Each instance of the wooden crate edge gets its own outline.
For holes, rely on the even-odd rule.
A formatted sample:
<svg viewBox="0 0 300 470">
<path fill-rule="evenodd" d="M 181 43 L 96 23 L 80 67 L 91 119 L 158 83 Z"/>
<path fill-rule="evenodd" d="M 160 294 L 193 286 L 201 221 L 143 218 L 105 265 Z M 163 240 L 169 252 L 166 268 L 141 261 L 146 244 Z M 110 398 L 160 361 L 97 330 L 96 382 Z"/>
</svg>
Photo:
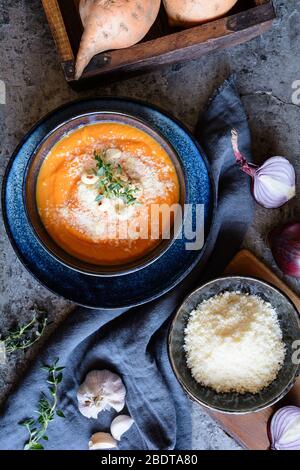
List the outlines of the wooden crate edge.
<svg viewBox="0 0 300 470">
<path fill-rule="evenodd" d="M 198 52 L 201 48 L 206 49 L 202 52 L 198 53 L 195 58 L 207 52 L 218 48 L 218 43 L 222 44 L 219 48 L 229 47 L 229 41 L 232 39 L 232 46 L 242 43 L 244 40 L 242 36 L 248 32 L 249 36 L 246 40 L 251 39 L 268 30 L 276 18 L 275 10 L 271 2 L 269 2 L 246 11 L 219 19 L 215 21 L 186 30 L 182 31 L 133 46 L 127 50 L 131 52 L 132 60 L 123 60 L 126 56 L 126 50 L 118 50 L 98 55 L 90 67 L 84 73 L 81 79 L 77 83 L 71 77 L 67 80 L 77 84 L 89 78 L 100 77 L 115 72 L 148 70 L 153 62 L 153 68 L 158 65 L 173 63 L 177 61 L 176 55 L 180 55 L 180 51 L 194 47 Z M 176 46 L 178 37 L 188 37 L 198 31 L 212 30 L 211 36 L 208 35 L 205 41 L 201 42 L 194 41 L 187 46 L 178 49 L 174 46 L 172 50 L 168 49 L 168 41 L 173 41 Z M 248 24 L 243 20 L 247 16 L 252 20 L 257 16 L 262 18 L 264 21 Z M 217 37 L 213 36 L 217 27 L 227 32 Z M 223 47 L 222 42 L 224 42 L 228 41 Z M 155 51 L 158 44 L 159 50 Z"/>
<path fill-rule="evenodd" d="M 190 45 L 190 49 L 195 51 L 195 58 L 215 49 L 228 47 L 245 42 L 263 33 L 269 29 L 276 18 L 276 13 L 272 1 L 258 0 L 256 6 L 246 11 L 222 18 L 212 22 L 165 36 L 146 42 L 138 44 L 127 49 L 99 54 L 84 73 L 80 80 L 74 80 L 75 59 L 61 12 L 57 0 L 42 0 L 43 5 L 47 18 L 59 55 L 61 64 L 66 81 L 71 85 L 78 86 L 91 79 L 99 78 L 116 73 L 136 73 L 153 69 L 158 66 L 178 62 L 185 60 L 180 55 L 187 47 L 168 49 L 168 41 L 176 43 L 175 39 L 181 36 L 193 34 L 189 31 L 199 32 L 211 28 L 212 35 L 201 42 L 194 41 Z M 227 32 L 217 37 L 213 37 L 213 31 L 218 27 Z M 131 56 L 126 61 L 126 51 L 131 52 Z M 252 18 L 253 23 L 247 24 L 246 18 Z M 256 15 L 263 19 L 259 22 L 255 22 Z M 161 48 L 155 48 L 159 43 Z"/>
<path fill-rule="evenodd" d="M 53 37 L 56 45 L 61 63 L 70 63 L 74 62 L 74 55 L 72 49 L 65 26 L 63 18 L 57 0 L 41 0 L 47 19 Z"/>
</svg>

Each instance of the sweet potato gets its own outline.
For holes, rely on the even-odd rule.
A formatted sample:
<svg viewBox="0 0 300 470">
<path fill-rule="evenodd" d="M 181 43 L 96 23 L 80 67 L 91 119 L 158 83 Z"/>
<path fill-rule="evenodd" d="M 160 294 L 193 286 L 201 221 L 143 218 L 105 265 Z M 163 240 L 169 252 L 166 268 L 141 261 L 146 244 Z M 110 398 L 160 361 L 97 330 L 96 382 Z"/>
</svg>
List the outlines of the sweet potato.
<svg viewBox="0 0 300 470">
<path fill-rule="evenodd" d="M 86 66 L 95 55 L 108 50 L 117 49 L 121 49 L 132 46 L 141 40 L 147 33 L 156 19 L 160 8 L 161 0 L 81 0 L 79 7 L 80 14 L 84 29 L 77 58 L 75 75 L 76 79 L 80 78 Z"/>
<path fill-rule="evenodd" d="M 188 27 L 209 21 L 220 17 L 229 11 L 237 2 L 237 0 L 163 0 L 164 5 L 168 15 L 170 26 L 179 26 Z"/>
</svg>

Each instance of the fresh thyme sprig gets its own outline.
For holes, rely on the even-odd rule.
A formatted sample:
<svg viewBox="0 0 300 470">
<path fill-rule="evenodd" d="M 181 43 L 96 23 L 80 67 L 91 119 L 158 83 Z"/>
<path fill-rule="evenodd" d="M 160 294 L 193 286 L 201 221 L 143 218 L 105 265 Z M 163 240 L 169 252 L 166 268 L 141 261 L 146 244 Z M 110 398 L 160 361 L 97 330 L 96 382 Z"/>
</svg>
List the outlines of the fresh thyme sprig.
<svg viewBox="0 0 300 470">
<path fill-rule="evenodd" d="M 121 198 L 126 205 L 131 205 L 135 203 L 137 199 L 134 194 L 139 190 L 132 185 L 125 182 L 119 177 L 122 173 L 122 167 L 118 164 L 117 169 L 118 177 L 114 171 L 111 163 L 105 162 L 105 153 L 99 153 L 95 152 L 94 157 L 96 161 L 96 175 L 100 178 L 98 184 L 99 194 L 96 199 L 97 202 L 102 200 L 105 197 L 110 199 L 113 198 Z"/>
<path fill-rule="evenodd" d="M 30 322 L 24 325 L 18 327 L 14 329 L 9 330 L 8 334 L 3 340 L 6 354 L 10 354 L 18 350 L 24 350 L 30 347 L 40 339 L 44 332 L 47 325 L 47 317 L 43 316 L 41 318 L 36 312 Z M 44 313 L 46 312 L 39 311 L 39 313 Z"/>
<path fill-rule="evenodd" d="M 38 403 L 38 410 L 35 412 L 39 415 L 37 419 L 29 418 L 19 424 L 25 426 L 29 434 L 29 441 L 24 445 L 24 450 L 43 450 L 44 448 L 40 441 L 43 440 L 47 441 L 48 437 L 46 434 L 49 424 L 53 421 L 56 415 L 62 418 L 65 417 L 62 411 L 57 409 L 58 401 L 58 388 L 63 378 L 62 370 L 65 368 L 58 366 L 59 359 L 56 359 L 53 365 L 46 365 L 41 368 L 48 372 L 48 376 L 47 383 L 49 384 L 48 391 L 51 398 L 48 398 L 46 394 L 43 392 Z"/>
</svg>

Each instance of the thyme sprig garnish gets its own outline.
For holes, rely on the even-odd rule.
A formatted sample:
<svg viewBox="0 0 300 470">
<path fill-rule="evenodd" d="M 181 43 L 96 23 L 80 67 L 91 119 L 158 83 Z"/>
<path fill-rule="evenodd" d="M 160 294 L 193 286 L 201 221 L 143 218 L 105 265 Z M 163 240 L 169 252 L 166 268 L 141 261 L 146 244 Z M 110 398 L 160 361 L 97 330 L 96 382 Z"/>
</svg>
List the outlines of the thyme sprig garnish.
<svg viewBox="0 0 300 470">
<path fill-rule="evenodd" d="M 115 170 L 112 164 L 105 161 L 105 152 L 99 153 L 95 151 L 94 156 L 96 163 L 96 174 L 99 178 L 98 187 L 99 191 L 99 195 L 97 196 L 96 201 L 99 202 L 105 197 L 110 199 L 115 198 L 121 198 L 125 205 L 130 205 L 134 204 L 138 200 L 135 196 L 138 190 L 138 188 L 131 184 L 125 181 L 121 178 L 122 172 L 122 168 L 119 164 Z"/>
<path fill-rule="evenodd" d="M 41 368 L 48 372 L 48 376 L 47 383 L 49 384 L 48 391 L 50 398 L 43 392 L 38 403 L 38 408 L 36 412 L 38 414 L 38 418 L 29 418 L 19 424 L 27 428 L 29 435 L 29 441 L 24 445 L 24 450 L 43 450 L 44 448 L 40 441 L 48 441 L 48 437 L 46 434 L 49 424 L 54 420 L 56 415 L 62 418 L 65 418 L 63 412 L 57 408 L 58 402 L 58 388 L 63 378 L 62 370 L 65 368 L 58 365 L 60 359 L 56 359 L 53 365 L 46 365 Z"/>
<path fill-rule="evenodd" d="M 10 330 L 9 331 L 6 337 L 2 340 L 4 344 L 6 354 L 10 354 L 18 350 L 24 350 L 30 347 L 40 339 L 43 334 L 48 323 L 47 316 L 40 317 L 41 313 L 45 314 L 45 312 L 39 311 L 39 314 L 35 313 L 31 321 L 26 324 Z"/>
</svg>

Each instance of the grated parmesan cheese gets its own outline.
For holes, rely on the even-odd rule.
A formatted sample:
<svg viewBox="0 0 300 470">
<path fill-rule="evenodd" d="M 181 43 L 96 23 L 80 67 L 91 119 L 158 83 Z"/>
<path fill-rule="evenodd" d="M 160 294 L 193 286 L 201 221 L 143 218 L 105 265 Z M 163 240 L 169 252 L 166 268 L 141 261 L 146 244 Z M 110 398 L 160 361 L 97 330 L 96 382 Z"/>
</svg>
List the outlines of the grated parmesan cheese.
<svg viewBox="0 0 300 470">
<path fill-rule="evenodd" d="M 126 208 L 121 199 L 113 199 L 103 198 L 100 205 L 96 200 L 98 193 L 96 186 L 88 186 L 78 181 L 75 193 L 76 202 L 75 206 L 72 200 L 58 209 L 58 215 L 67 223 L 95 242 L 103 240 L 121 238 L 120 233 L 124 233 L 129 240 L 134 240 L 139 238 L 137 229 L 141 220 L 147 220 L 149 216 L 145 208 L 159 197 L 174 189 L 174 182 L 166 179 L 161 182 L 160 173 L 167 168 L 162 161 L 154 165 L 150 157 L 139 152 L 139 159 L 127 152 L 122 152 L 121 156 L 116 159 L 115 157 L 107 158 L 108 162 L 121 165 L 124 173 L 140 187 L 138 202 L 142 202 L 145 206 L 133 205 Z M 86 152 L 83 156 L 76 156 L 67 167 L 68 175 L 73 178 L 80 176 L 84 169 L 90 168 L 94 162 L 94 154 Z M 130 220 L 133 228 L 127 226 Z"/>
<path fill-rule="evenodd" d="M 191 312 L 185 332 L 185 347 L 187 363 L 195 380 L 205 386 L 210 387 L 219 393 L 236 392 L 243 394 L 247 392 L 257 393 L 270 384 L 277 376 L 284 362 L 285 354 L 285 346 L 282 340 L 282 334 L 276 311 L 269 303 L 254 295 L 243 294 L 239 292 L 226 292 L 202 302 L 196 309 Z"/>
</svg>

